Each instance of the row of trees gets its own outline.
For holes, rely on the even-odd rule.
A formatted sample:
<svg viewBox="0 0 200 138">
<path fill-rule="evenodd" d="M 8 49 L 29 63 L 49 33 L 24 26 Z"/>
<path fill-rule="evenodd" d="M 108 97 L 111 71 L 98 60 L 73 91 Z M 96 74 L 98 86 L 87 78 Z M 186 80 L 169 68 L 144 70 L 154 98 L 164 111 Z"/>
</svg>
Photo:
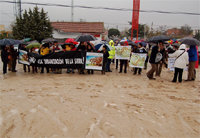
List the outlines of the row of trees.
<svg viewBox="0 0 200 138">
<path fill-rule="evenodd" d="M 41 41 L 45 38 L 51 37 L 52 35 L 52 28 L 46 12 L 45 13 L 43 7 L 40 12 L 39 9 L 36 5 L 33 10 L 29 9 L 29 11 L 25 10 L 22 16 L 16 18 L 16 21 L 14 25 L 12 26 L 13 30 L 13 37 L 16 39 L 31 38 L 32 40 L 36 40 Z"/>
<path fill-rule="evenodd" d="M 160 26 L 156 29 L 150 28 L 148 25 L 144 24 L 139 24 L 139 29 L 138 36 L 141 38 L 145 38 L 143 37 L 147 38 L 158 35 L 167 35 L 167 30 L 168 30 L 167 26 Z M 179 32 L 179 34 L 175 34 L 171 37 L 179 38 L 183 38 L 181 37 L 192 35 L 193 30 L 192 29 L 190 26 L 186 25 L 185 25 L 178 28 L 173 28 L 174 30 L 178 30 Z M 131 28 L 127 30 L 125 30 L 121 32 L 118 29 L 112 28 L 108 30 L 108 36 L 110 37 L 114 36 L 125 37 L 130 37 L 131 35 L 131 29 L 133 28 Z M 200 41 L 199 34 L 200 36 L 200 32 L 199 30 L 195 36 L 195 38 L 199 39 Z M 133 35 L 135 37 L 137 36 L 137 32 L 138 31 L 134 30 Z M 132 24 L 130 21 L 130 25 Z"/>
</svg>

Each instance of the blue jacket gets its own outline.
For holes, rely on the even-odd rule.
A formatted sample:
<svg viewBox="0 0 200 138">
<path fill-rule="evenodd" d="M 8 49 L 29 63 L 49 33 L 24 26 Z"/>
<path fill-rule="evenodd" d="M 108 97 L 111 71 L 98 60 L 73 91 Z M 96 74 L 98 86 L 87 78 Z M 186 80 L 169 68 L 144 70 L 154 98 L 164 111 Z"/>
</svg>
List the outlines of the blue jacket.
<svg viewBox="0 0 200 138">
<path fill-rule="evenodd" d="M 197 55 L 197 51 L 196 46 L 190 46 L 190 49 L 188 51 L 189 58 L 189 62 L 197 61 L 198 59 Z"/>
</svg>

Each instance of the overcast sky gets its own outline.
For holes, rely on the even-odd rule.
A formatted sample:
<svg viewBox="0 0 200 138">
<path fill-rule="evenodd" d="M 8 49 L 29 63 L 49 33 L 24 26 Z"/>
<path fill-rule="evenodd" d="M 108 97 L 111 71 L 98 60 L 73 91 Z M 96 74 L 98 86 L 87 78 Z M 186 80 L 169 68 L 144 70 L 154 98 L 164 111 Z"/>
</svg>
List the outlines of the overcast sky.
<svg viewBox="0 0 200 138">
<path fill-rule="evenodd" d="M 112 27 L 117 27 L 121 30 L 127 27 L 131 27 L 128 25 L 128 21 L 131 21 L 132 16 L 132 12 L 128 11 L 116 11 L 89 9 L 74 8 L 74 21 L 80 21 L 80 19 L 87 21 L 100 21 L 105 23 L 105 28 Z M 178 27 L 182 25 L 188 24 L 195 29 L 200 29 L 200 15 L 196 16 L 192 15 L 174 15 L 170 14 L 148 13 L 144 13 L 140 12 L 140 16 L 139 23 L 151 25 L 153 21 L 154 28 L 160 25 L 166 25 L 169 27 Z M 196 13 L 200 13 L 200 0 L 141 0 L 140 9 L 143 10 L 152 10 L 171 11 L 192 12 Z M 74 0 L 74 5 L 91 6 L 97 7 L 98 6 L 104 7 L 119 8 L 127 8 L 131 9 L 133 5 L 132 0 Z M 42 6 L 47 11 L 51 21 L 71 21 L 71 8 L 61 7 L 50 7 Z M 10 23 L 14 21 L 14 4 L 0 3 L 0 24 L 10 25 Z M 30 2 L 49 3 L 64 4 L 71 5 L 71 0 L 22 0 L 22 2 Z M 23 3 L 22 10 L 34 7 L 31 5 L 24 5 Z M 14 0 L 9 0 L 12 1 Z"/>
</svg>

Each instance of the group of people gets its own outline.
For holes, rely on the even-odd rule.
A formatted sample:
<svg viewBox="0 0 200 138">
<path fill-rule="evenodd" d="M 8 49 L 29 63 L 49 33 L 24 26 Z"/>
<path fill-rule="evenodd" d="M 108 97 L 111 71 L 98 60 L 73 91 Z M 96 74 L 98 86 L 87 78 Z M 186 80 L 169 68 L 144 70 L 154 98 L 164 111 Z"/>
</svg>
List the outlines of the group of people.
<svg viewBox="0 0 200 138">
<path fill-rule="evenodd" d="M 57 41 L 45 43 L 41 45 L 39 49 L 33 48 L 27 49 L 25 44 L 20 44 L 18 49 L 23 50 L 29 52 L 36 53 L 41 55 L 45 55 L 49 54 L 53 52 L 68 51 L 94 52 L 100 52 L 104 54 L 103 63 L 103 67 L 102 74 L 105 74 L 105 72 L 112 72 L 110 66 L 112 62 L 116 64 L 116 69 L 118 69 L 118 62 L 120 62 L 120 66 L 119 73 L 127 73 L 127 67 L 129 62 L 128 60 L 116 59 L 115 61 L 115 46 L 121 45 L 122 46 L 126 46 L 131 45 L 132 49 L 131 52 L 135 53 L 139 53 L 148 54 L 144 65 L 144 69 L 147 69 L 147 63 L 149 62 L 151 65 L 151 69 L 146 73 L 147 77 L 151 80 L 155 80 L 154 72 L 156 76 L 160 76 L 162 71 L 163 65 L 167 66 L 167 61 L 168 57 L 172 57 L 176 58 L 174 66 L 175 67 L 174 76 L 172 82 L 177 82 L 177 77 L 179 82 L 183 82 L 182 81 L 183 70 L 188 66 L 188 77 L 187 81 L 194 81 L 196 77 L 195 70 L 195 64 L 198 60 L 197 51 L 197 46 L 190 46 L 188 50 L 185 44 L 180 45 L 180 47 L 175 46 L 170 49 L 167 49 L 164 42 L 160 41 L 156 44 L 148 44 L 148 46 L 142 44 L 141 42 L 136 45 L 132 45 L 127 42 L 128 41 L 123 42 L 110 40 L 109 45 L 111 46 L 109 52 L 106 45 L 104 45 L 101 51 L 96 51 L 94 45 L 90 42 L 80 42 L 76 48 L 76 43 L 72 42 L 63 44 L 64 45 L 59 45 Z M 7 74 L 7 64 L 9 71 L 16 72 L 16 62 L 18 53 L 13 46 L 2 46 L 1 56 L 3 64 L 3 74 Z M 41 73 L 44 73 L 44 69 L 46 68 L 46 72 L 49 73 L 50 72 L 58 74 L 62 73 L 62 69 L 58 68 L 54 68 L 42 67 L 40 69 Z M 133 74 L 136 75 L 136 74 L 140 75 L 142 72 L 142 68 L 133 68 Z M 23 65 L 24 72 L 30 72 L 30 65 Z M 37 73 L 39 68 L 31 64 L 32 68 L 32 73 Z M 66 73 L 75 73 L 73 68 L 67 68 Z M 85 74 L 85 69 L 78 69 L 79 74 Z M 87 74 L 94 74 L 94 70 L 87 70 Z"/>
<path fill-rule="evenodd" d="M 183 71 L 188 67 L 188 76 L 186 81 L 193 81 L 197 78 L 196 77 L 195 63 L 198 67 L 198 53 L 197 46 L 193 45 L 192 45 L 187 48 L 188 47 L 184 44 L 182 44 L 178 47 L 174 47 L 173 51 L 170 50 L 170 52 L 167 50 L 166 49 L 163 42 L 161 40 L 158 44 L 152 47 L 149 62 L 151 64 L 151 68 L 147 73 L 147 77 L 152 80 L 155 80 L 154 75 L 155 71 L 156 72 L 156 76 L 160 76 L 162 69 L 162 65 L 165 64 L 168 57 L 173 58 L 175 58 L 174 69 L 174 76 L 172 82 L 177 82 L 177 78 L 180 83 L 182 82 Z"/>
<path fill-rule="evenodd" d="M 7 72 L 7 68 L 8 66 L 8 70 L 12 72 L 16 72 L 16 62 L 18 55 L 18 54 L 17 50 L 15 50 L 13 45 L 9 46 L 2 46 L 1 55 L 1 59 L 3 63 L 3 74 L 6 74 Z"/>
</svg>

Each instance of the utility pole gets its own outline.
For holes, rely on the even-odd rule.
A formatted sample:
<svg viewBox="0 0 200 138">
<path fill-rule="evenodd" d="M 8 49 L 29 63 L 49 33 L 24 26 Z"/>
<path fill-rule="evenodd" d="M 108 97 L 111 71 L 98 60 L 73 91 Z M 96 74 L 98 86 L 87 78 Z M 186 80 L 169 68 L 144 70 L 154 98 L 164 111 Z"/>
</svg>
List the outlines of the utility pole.
<svg viewBox="0 0 200 138">
<path fill-rule="evenodd" d="M 74 12 L 74 2 L 75 1 L 71 0 L 71 22 L 73 22 Z"/>
<path fill-rule="evenodd" d="M 18 0 L 18 16 L 21 17 L 21 11 L 22 13 L 21 4 L 21 0 Z"/>
</svg>

